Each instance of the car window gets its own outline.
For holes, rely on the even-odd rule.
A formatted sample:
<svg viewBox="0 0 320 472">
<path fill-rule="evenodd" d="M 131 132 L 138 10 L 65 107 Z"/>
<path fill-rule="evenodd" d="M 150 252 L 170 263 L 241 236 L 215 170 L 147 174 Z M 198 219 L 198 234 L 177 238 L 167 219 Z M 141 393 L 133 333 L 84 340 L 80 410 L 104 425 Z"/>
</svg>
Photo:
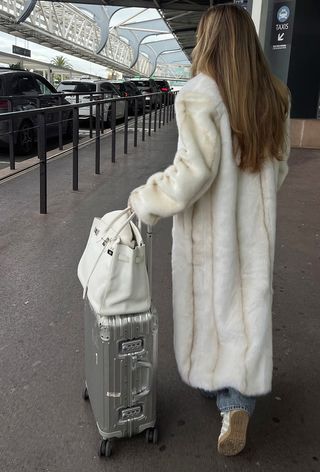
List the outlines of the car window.
<svg viewBox="0 0 320 472">
<path fill-rule="evenodd" d="M 13 76 L 12 80 L 8 83 L 8 95 L 37 95 L 41 93 L 40 87 L 36 82 L 31 76 L 26 76 L 19 74 Z"/>
<path fill-rule="evenodd" d="M 167 81 L 163 80 L 157 80 L 156 83 L 158 86 L 163 87 L 168 87 L 169 85 Z"/>
<path fill-rule="evenodd" d="M 76 88 L 76 92 L 95 92 L 96 90 L 96 85 L 93 83 L 79 83 Z"/>
<path fill-rule="evenodd" d="M 124 88 L 124 89 L 134 91 L 134 92 L 138 90 L 137 86 L 135 84 L 128 82 L 126 82 L 122 84 Z"/>
<path fill-rule="evenodd" d="M 125 95 L 129 93 L 127 92 L 132 92 L 132 89 L 128 87 L 123 83 L 118 83 L 114 85 L 118 88 L 118 89 L 122 95 Z"/>
<path fill-rule="evenodd" d="M 42 80 L 37 78 L 36 80 L 37 84 L 38 85 L 40 89 L 42 94 L 49 95 L 50 95 L 56 92 L 55 91 L 53 88 L 49 88 L 48 84 L 47 84 L 43 81 Z"/>
<path fill-rule="evenodd" d="M 107 83 L 102 83 L 100 86 L 101 91 L 104 92 L 114 94 L 118 94 L 118 92 L 112 84 L 105 82 Z"/>
<path fill-rule="evenodd" d="M 3 82 L 1 78 L 0 81 L 0 95 L 3 95 Z"/>
<path fill-rule="evenodd" d="M 123 88 L 121 83 L 113 83 L 112 85 L 118 90 L 123 91 Z"/>
<path fill-rule="evenodd" d="M 78 93 L 84 92 L 82 93 L 94 92 L 96 91 L 96 87 L 94 83 L 80 82 L 61 82 L 57 88 L 58 92 L 80 92 Z"/>
</svg>

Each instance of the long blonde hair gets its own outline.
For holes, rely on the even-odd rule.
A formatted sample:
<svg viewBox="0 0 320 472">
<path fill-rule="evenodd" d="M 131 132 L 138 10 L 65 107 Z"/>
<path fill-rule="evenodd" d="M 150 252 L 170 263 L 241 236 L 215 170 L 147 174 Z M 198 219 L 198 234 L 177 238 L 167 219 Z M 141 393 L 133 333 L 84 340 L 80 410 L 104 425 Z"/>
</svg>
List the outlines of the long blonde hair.
<svg viewBox="0 0 320 472">
<path fill-rule="evenodd" d="M 282 160 L 285 143 L 285 128 L 284 123 L 288 113 L 290 92 L 287 87 L 272 74 L 265 58 L 252 20 L 248 13 L 241 7 L 234 5 L 219 5 L 210 8 L 204 13 L 199 23 L 197 31 L 197 43 L 192 53 L 192 76 L 196 75 L 201 72 L 212 77 L 216 82 L 228 111 L 235 145 L 235 153 L 238 149 L 241 153 L 240 169 L 255 172 L 260 171 L 265 160 L 271 158 Z"/>
</svg>

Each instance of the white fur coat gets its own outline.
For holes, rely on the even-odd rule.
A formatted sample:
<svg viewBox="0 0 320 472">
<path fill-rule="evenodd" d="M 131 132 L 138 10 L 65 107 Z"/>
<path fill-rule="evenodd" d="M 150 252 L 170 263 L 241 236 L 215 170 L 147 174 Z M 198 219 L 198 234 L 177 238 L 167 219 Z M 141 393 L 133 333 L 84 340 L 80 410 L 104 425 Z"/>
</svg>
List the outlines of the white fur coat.
<svg viewBox="0 0 320 472">
<path fill-rule="evenodd" d="M 266 393 L 271 390 L 272 370 L 272 286 L 276 223 L 276 194 L 288 171 L 287 161 L 289 149 L 284 156 L 284 161 L 269 160 L 260 173 L 253 174 L 241 171 L 233 154 L 231 130 L 227 111 L 215 82 L 205 74 L 199 74 L 188 82 L 177 96 L 175 106 L 179 137 L 178 148 L 173 164 L 164 171 L 155 174 L 149 178 L 146 184 L 134 190 L 130 196 L 130 204 L 142 220 L 148 224 L 155 224 L 159 218 L 174 216 L 172 261 L 173 273 L 174 346 L 179 371 L 184 381 L 193 386 L 209 390 L 232 387 L 247 395 L 257 395 Z"/>
</svg>

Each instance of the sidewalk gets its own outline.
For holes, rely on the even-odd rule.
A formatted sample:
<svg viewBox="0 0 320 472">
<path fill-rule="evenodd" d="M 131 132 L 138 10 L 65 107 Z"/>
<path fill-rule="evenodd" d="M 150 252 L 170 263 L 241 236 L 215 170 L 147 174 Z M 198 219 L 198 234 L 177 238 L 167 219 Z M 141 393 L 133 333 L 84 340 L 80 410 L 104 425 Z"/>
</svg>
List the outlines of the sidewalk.
<svg viewBox="0 0 320 472">
<path fill-rule="evenodd" d="M 122 154 L 122 141 L 119 136 L 116 165 L 110 162 L 109 138 L 102 143 L 101 158 L 102 175 L 94 176 L 93 146 L 79 152 L 79 192 L 72 192 L 71 158 L 62 158 L 48 163 L 48 215 L 39 215 L 39 170 L 35 169 L 0 185 L 0 224 L 1 307 L 0 330 L 0 472 L 92 472 L 96 471 L 123 472 L 171 471 L 186 472 L 243 472 L 254 470 L 265 472 L 314 472 L 320 470 L 320 443 L 318 435 L 320 411 L 317 405 L 320 388 L 320 319 L 319 315 L 320 245 L 319 186 L 320 154 L 312 151 L 292 151 L 290 174 L 279 196 L 277 257 L 275 266 L 274 323 L 275 367 L 273 393 L 260 400 L 250 426 L 248 448 L 238 458 L 223 458 L 216 453 L 216 440 L 219 433 L 220 419 L 213 401 L 205 399 L 181 382 L 175 366 L 172 341 L 170 254 L 171 248 L 171 220 L 160 221 L 154 230 L 154 299 L 160 318 L 158 387 L 158 414 L 161 437 L 158 446 L 145 444 L 144 436 L 116 442 L 113 456 L 107 461 L 97 457 L 99 438 L 90 407 L 81 397 L 84 380 L 83 330 L 81 288 L 76 276 L 76 267 L 86 241 L 93 217 L 102 215 L 108 211 L 125 207 L 130 190 L 143 183 L 151 173 L 163 169 L 171 162 L 175 152 L 177 136 L 175 124 L 168 124 L 134 150 L 131 142 L 128 157 Z"/>
</svg>

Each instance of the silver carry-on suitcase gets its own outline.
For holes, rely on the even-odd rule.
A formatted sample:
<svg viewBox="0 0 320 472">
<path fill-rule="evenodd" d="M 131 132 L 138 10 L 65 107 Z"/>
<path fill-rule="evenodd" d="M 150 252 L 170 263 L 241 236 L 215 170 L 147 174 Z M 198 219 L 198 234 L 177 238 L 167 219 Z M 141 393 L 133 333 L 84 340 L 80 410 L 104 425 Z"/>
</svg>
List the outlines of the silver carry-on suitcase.
<svg viewBox="0 0 320 472">
<path fill-rule="evenodd" d="M 148 312 L 131 315 L 107 316 L 101 317 L 95 313 L 87 299 L 85 305 L 85 363 L 86 383 L 83 394 L 84 399 L 90 401 L 98 430 L 102 438 L 99 449 L 99 456 L 110 457 L 112 449 L 112 439 L 117 438 L 130 437 L 145 431 L 147 442 L 157 443 L 158 433 L 156 426 L 156 382 L 158 339 L 158 317 L 154 306 Z M 146 240 L 147 264 L 150 283 L 150 288 L 152 292 L 152 229 L 148 226 Z"/>
</svg>

